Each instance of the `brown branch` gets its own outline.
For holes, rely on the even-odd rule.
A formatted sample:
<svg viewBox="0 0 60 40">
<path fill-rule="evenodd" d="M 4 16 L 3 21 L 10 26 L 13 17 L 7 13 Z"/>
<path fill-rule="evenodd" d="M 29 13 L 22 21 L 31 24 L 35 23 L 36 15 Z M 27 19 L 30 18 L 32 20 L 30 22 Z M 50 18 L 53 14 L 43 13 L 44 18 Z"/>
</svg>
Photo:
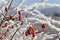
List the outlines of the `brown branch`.
<svg viewBox="0 0 60 40">
<path fill-rule="evenodd" d="M 8 8 L 9 9 L 13 1 L 14 0 L 11 0 L 11 1 Z"/>
<path fill-rule="evenodd" d="M 18 28 L 14 33 L 10 40 L 12 40 L 14 36 L 16 33 L 20 28 Z"/>
<path fill-rule="evenodd" d="M 23 0 L 19 1 L 19 3 L 15 6 L 10 9 L 11 10 L 15 8 L 21 4 L 23 2 L 21 1 Z"/>
</svg>

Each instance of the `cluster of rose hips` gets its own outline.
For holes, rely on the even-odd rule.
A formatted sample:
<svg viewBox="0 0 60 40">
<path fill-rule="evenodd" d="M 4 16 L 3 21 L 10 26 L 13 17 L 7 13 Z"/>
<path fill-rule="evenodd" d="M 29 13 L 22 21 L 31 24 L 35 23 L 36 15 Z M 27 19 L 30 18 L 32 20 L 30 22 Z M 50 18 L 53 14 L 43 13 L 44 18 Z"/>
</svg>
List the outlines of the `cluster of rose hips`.
<svg viewBox="0 0 60 40">
<path fill-rule="evenodd" d="M 36 32 L 35 31 L 33 27 L 29 27 L 25 33 L 26 36 L 31 35 L 33 36 L 31 37 L 35 37 Z M 46 24 L 42 24 L 42 29 L 46 28 Z"/>
<path fill-rule="evenodd" d="M 36 32 L 35 31 L 33 27 L 29 27 L 25 33 L 26 36 L 31 35 L 33 36 L 31 37 L 35 37 Z M 19 10 L 18 13 L 18 19 L 21 21 L 23 17 L 22 16 L 21 10 Z M 6 23 L 2 26 L 0 26 L 0 28 L 4 28 L 8 27 L 8 23 Z M 6 37 L 6 35 L 10 30 L 8 28 L 4 34 Z M 41 26 L 43 28 L 41 29 L 46 28 L 46 24 L 42 24 Z M 8 7 L 5 7 L 5 12 L 9 13 L 8 12 L 8 9 L 9 11 Z M 15 17 L 10 15 L 9 18 L 13 20 L 14 18 Z M 0 40 L 2 40 L 2 36 L 0 36 Z M 12 27 L 11 25 L 12 29 L 14 28 L 13 24 Z M 1 25 L 3 23 L 1 22 L 0 22 Z M 9 20 L 8 19 L 8 21 L 9 21 Z"/>
<path fill-rule="evenodd" d="M 22 15 L 20 9 L 18 12 L 18 18 L 21 22 L 22 18 Z M 2 22 L 0 22 L 0 28 L 4 28 L 8 27 L 8 23 L 6 23 L 2 26 Z M 5 18 L 6 20 L 7 21 L 9 22 L 10 18 L 12 20 L 14 20 L 14 16 L 11 16 L 11 14 L 7 19 Z M 5 32 L 6 33 L 3 33 L 6 38 L 7 33 L 10 31 L 8 28 L 7 28 Z M 9 11 L 8 7 L 5 7 L 5 12 L 8 13 L 8 9 Z M 2 40 L 2 36 L 0 34 L 0 40 Z M 14 26 L 14 25 L 11 26 L 13 30 Z M 7 20 L 8 19 L 9 17 L 9 20 Z"/>
</svg>

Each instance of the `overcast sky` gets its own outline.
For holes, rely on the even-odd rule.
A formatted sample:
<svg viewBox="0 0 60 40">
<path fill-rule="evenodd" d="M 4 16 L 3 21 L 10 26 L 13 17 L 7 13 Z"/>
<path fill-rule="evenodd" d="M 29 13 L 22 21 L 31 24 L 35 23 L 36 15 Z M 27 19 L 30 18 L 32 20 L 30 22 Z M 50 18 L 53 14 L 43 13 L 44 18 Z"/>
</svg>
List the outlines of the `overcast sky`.
<svg viewBox="0 0 60 40">
<path fill-rule="evenodd" d="M 41 2 L 43 0 L 26 0 L 24 3 L 24 5 L 28 5 Z M 56 4 L 60 4 L 60 0 L 47 0 L 46 4 L 47 3 Z M 19 0 L 14 0 L 12 4 L 14 5 L 18 4 Z M 5 1 L 10 1 L 8 0 L 7 0 Z"/>
<path fill-rule="evenodd" d="M 41 0 L 26 0 L 24 4 L 28 4 L 27 5 L 39 2 L 41 2 Z M 47 3 L 56 3 L 60 4 L 60 0 L 48 0 Z M 16 3 L 16 2 L 17 1 L 13 2 Z"/>
<path fill-rule="evenodd" d="M 25 4 L 31 4 L 36 2 L 40 2 L 42 0 L 29 0 L 31 1 L 27 0 L 26 0 Z M 47 3 L 56 3 L 60 4 L 60 0 L 48 0 Z"/>
<path fill-rule="evenodd" d="M 41 2 L 41 0 L 27 0 L 23 3 L 27 5 L 35 3 Z M 60 4 L 60 0 L 48 0 L 47 3 L 55 3 Z M 13 3 L 14 5 L 18 3 L 18 0 L 14 0 Z"/>
</svg>

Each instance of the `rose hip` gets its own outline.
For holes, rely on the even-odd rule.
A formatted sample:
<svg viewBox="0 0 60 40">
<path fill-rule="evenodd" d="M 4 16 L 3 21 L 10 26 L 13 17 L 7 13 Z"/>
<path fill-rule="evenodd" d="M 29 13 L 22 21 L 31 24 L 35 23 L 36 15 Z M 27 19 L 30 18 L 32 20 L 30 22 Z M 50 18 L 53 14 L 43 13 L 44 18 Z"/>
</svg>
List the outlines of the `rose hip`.
<svg viewBox="0 0 60 40">
<path fill-rule="evenodd" d="M 8 7 L 5 7 L 5 11 L 8 12 Z"/>
<path fill-rule="evenodd" d="M 42 24 L 42 28 L 46 28 L 46 24 Z"/>
</svg>

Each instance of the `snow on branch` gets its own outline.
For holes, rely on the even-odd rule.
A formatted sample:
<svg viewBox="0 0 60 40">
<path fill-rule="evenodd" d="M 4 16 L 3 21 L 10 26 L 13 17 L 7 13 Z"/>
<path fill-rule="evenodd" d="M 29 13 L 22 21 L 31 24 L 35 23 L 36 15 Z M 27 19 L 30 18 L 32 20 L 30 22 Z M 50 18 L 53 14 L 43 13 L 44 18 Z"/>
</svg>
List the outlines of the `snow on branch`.
<svg viewBox="0 0 60 40">
<path fill-rule="evenodd" d="M 51 7 L 60 7 L 60 5 L 58 4 L 50 4 L 46 3 L 45 4 L 46 0 L 42 0 L 42 2 L 41 3 L 37 3 L 27 6 L 29 5 L 23 5 L 23 3 L 27 0 L 23 0 L 19 1 L 19 3 L 13 7 L 11 7 L 13 0 L 9 0 L 9 3 L 8 1 L 7 4 L 0 9 L 0 14 L 1 12 L 0 17 L 0 40 L 21 40 L 19 39 L 24 40 L 41 40 L 54 39 L 59 39 L 60 35 L 60 28 L 56 27 L 58 26 L 52 25 L 55 23 L 59 25 L 60 25 L 60 21 L 59 21 L 52 19 L 50 18 L 52 17 L 48 17 L 43 14 L 39 11 L 36 9 L 40 7 L 40 6 L 44 7 L 48 7 L 46 8 Z M 14 15 L 9 15 L 9 13 L 10 12 Z M 21 6 L 25 8 L 22 9 L 20 8 Z M 53 30 L 53 32 L 57 32 L 53 34 L 52 32 Z M 14 13 L 11 12 L 14 10 Z M 2 2 L 6 2 L 5 0 Z M 36 13 L 37 13 L 37 14 L 36 15 Z M 52 31 L 51 31 L 51 30 L 52 30 Z"/>
</svg>

